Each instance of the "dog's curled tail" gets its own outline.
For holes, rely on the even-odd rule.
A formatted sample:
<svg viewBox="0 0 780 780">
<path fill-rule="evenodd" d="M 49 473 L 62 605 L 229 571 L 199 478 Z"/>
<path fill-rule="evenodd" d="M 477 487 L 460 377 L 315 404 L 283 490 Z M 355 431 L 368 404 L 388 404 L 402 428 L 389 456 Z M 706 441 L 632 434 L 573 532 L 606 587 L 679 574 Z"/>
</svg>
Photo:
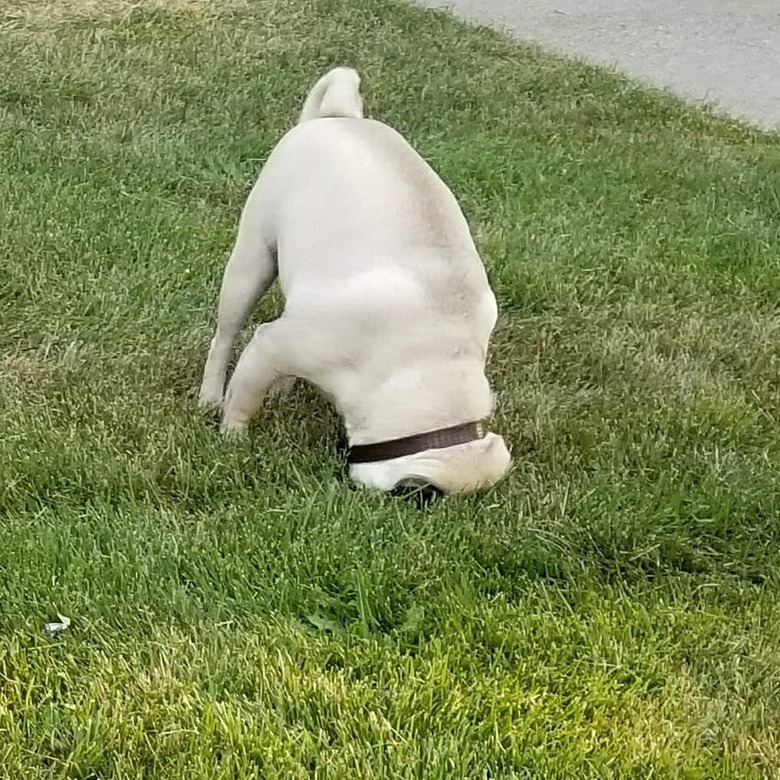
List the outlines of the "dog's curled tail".
<svg viewBox="0 0 780 780">
<path fill-rule="evenodd" d="M 363 118 L 363 101 L 360 92 L 360 77 L 356 70 L 348 67 L 336 67 L 328 72 L 319 79 L 309 93 L 304 103 L 300 117 L 299 123 L 319 118 L 336 117 Z"/>
</svg>

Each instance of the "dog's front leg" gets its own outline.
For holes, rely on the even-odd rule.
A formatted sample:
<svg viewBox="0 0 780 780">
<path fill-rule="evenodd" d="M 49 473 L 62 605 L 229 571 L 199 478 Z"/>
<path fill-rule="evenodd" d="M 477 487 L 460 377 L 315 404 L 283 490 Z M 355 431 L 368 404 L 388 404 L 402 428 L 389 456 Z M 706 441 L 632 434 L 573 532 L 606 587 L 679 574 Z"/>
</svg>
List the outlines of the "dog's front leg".
<svg viewBox="0 0 780 780">
<path fill-rule="evenodd" d="M 242 353 L 228 386 L 225 399 L 221 429 L 223 433 L 238 434 L 244 431 L 259 409 L 265 397 L 271 389 L 280 385 L 290 374 L 285 342 L 286 329 L 284 319 L 279 320 L 259 326 L 250 342 Z"/>
</svg>

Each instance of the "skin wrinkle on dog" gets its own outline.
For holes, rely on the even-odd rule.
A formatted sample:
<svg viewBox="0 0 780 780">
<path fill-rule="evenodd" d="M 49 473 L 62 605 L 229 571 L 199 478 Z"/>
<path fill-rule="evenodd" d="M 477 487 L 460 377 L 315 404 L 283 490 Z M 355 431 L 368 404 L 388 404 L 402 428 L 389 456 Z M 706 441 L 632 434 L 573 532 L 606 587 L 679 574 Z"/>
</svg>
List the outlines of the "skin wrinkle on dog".
<svg viewBox="0 0 780 780">
<path fill-rule="evenodd" d="M 227 368 L 236 337 L 259 299 L 278 276 L 286 300 L 280 318 L 260 325 L 237 363 L 224 398 L 222 428 L 225 433 L 243 433 L 269 392 L 279 392 L 296 376 L 313 383 L 332 400 L 343 419 L 350 446 L 382 442 L 485 419 L 493 412 L 493 394 L 484 371 L 488 345 L 497 317 L 497 304 L 463 213 L 449 188 L 399 133 L 379 121 L 364 119 L 359 75 L 351 68 L 334 68 L 316 83 L 305 100 L 299 124 L 284 136 L 269 157 L 245 205 L 220 294 L 217 328 L 204 369 L 199 402 L 205 407 L 222 404 Z M 350 464 L 350 477 L 362 485 L 389 491 L 399 485 L 431 485 L 445 493 L 463 493 L 495 485 L 510 469 L 511 457 L 502 437 L 490 432 L 482 439 L 378 462 Z"/>
</svg>

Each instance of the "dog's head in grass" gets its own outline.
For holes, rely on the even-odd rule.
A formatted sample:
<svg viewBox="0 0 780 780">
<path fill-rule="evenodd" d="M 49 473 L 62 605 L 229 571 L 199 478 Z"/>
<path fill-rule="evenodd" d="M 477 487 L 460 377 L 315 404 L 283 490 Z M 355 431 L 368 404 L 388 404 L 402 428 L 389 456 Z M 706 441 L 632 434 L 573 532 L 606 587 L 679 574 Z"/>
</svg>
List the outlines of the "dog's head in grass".
<svg viewBox="0 0 780 780">
<path fill-rule="evenodd" d="M 511 456 L 502 436 L 488 432 L 483 438 L 447 448 L 426 450 L 420 453 L 378 463 L 354 464 L 350 467 L 350 477 L 364 485 L 386 491 L 392 491 L 412 486 L 418 488 L 432 488 L 446 494 L 464 494 L 486 489 L 496 484 L 508 473 L 512 463 Z"/>
</svg>

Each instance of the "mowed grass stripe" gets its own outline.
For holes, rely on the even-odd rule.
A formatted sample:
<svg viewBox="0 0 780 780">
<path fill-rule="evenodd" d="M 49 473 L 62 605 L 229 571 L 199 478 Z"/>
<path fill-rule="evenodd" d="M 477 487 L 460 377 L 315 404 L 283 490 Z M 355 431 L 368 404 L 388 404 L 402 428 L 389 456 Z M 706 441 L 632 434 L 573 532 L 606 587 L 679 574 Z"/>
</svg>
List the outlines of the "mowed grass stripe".
<svg viewBox="0 0 780 780">
<path fill-rule="evenodd" d="M 0 11 L 0 204 L 0 734 L 0 777 L 231 778 L 277 777 L 764 778 L 778 771 L 778 330 L 780 162 L 776 138 L 703 113 L 596 69 L 559 60 L 438 14 L 387 2 L 74 2 L 66 5 L 13 0 Z M 489 366 L 500 396 L 496 424 L 512 444 L 518 464 L 508 480 L 485 496 L 443 501 L 426 510 L 348 487 L 337 453 L 338 420 L 310 388 L 269 404 L 248 443 L 225 443 L 192 403 L 214 316 L 216 292 L 243 201 L 272 145 L 294 121 L 307 89 L 326 66 L 349 62 L 362 72 L 369 112 L 402 130 L 453 187 L 470 219 L 503 311 Z M 74 620 L 53 643 L 41 629 L 59 611 Z M 273 317 L 282 304 L 275 291 L 256 316 Z"/>
</svg>

